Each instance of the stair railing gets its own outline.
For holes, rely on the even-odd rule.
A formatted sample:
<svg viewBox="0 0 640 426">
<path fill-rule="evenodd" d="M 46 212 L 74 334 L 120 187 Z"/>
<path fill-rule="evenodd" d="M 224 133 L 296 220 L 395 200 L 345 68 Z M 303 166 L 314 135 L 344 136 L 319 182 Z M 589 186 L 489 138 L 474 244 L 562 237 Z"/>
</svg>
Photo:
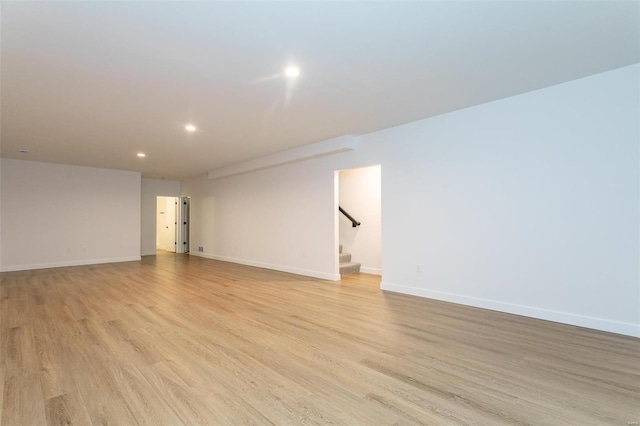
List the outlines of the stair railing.
<svg viewBox="0 0 640 426">
<path fill-rule="evenodd" d="M 359 222 L 354 218 L 347 212 L 341 207 L 339 205 L 339 211 L 344 215 L 351 221 L 352 225 L 352 227 L 356 227 L 362 224 Z"/>
</svg>

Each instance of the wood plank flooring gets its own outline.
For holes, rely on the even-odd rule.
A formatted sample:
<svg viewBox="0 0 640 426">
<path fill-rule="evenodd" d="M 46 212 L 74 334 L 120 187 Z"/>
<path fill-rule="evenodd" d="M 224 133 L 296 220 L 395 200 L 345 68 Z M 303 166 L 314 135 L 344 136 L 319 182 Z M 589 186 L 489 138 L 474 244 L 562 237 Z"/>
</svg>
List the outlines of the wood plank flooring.
<svg viewBox="0 0 640 426">
<path fill-rule="evenodd" d="M 622 336 L 457 305 L 380 291 L 378 277 L 358 273 L 335 283 L 184 255 L 162 254 L 137 262 L 3 273 L 0 286 L 0 424 L 5 425 L 111 424 L 120 425 L 238 424 L 277 425 L 389 425 L 442 424 L 635 425 L 640 421 L 640 340 Z"/>
</svg>

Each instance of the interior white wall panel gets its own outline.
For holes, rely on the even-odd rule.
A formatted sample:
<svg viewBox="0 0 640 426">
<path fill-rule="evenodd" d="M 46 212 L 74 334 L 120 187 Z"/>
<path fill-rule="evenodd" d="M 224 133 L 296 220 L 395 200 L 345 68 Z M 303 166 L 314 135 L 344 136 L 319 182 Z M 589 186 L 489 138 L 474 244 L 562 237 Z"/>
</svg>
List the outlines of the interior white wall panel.
<svg viewBox="0 0 640 426">
<path fill-rule="evenodd" d="M 140 260 L 140 199 L 141 177 L 139 172 L 123 171 L 45 163 L 10 159 L 2 159 L 0 168 L 1 210 L 0 220 L 1 236 L 0 264 L 3 271 L 31 269 L 136 260 Z"/>
</svg>

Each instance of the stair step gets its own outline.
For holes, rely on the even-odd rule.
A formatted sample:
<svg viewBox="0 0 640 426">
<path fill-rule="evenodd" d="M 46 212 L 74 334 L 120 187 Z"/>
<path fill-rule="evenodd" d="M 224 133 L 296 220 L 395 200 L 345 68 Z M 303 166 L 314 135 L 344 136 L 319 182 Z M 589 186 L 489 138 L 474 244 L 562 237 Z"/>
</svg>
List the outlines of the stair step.
<svg viewBox="0 0 640 426">
<path fill-rule="evenodd" d="M 339 261 L 340 263 L 349 262 L 351 261 L 351 254 L 349 253 L 340 253 L 339 256 Z"/>
<path fill-rule="evenodd" d="M 343 262 L 341 263 L 340 264 L 340 274 L 343 275 L 355 273 L 359 273 L 360 271 L 361 264 L 358 262 Z"/>
</svg>

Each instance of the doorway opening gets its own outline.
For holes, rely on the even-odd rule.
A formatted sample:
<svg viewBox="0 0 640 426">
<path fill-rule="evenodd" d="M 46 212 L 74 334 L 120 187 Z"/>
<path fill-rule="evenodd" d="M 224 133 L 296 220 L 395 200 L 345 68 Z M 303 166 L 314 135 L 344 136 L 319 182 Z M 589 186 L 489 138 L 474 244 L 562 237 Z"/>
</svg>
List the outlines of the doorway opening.
<svg viewBox="0 0 640 426">
<path fill-rule="evenodd" d="M 177 253 L 189 253 L 189 243 L 190 201 L 189 197 L 175 197 L 157 196 L 156 223 L 156 250 Z"/>
<path fill-rule="evenodd" d="M 381 187 L 381 164 L 367 167 L 336 171 L 336 215 L 335 232 L 337 243 L 336 252 L 338 273 L 342 276 L 354 271 L 381 276 L 382 272 Z"/>
</svg>

